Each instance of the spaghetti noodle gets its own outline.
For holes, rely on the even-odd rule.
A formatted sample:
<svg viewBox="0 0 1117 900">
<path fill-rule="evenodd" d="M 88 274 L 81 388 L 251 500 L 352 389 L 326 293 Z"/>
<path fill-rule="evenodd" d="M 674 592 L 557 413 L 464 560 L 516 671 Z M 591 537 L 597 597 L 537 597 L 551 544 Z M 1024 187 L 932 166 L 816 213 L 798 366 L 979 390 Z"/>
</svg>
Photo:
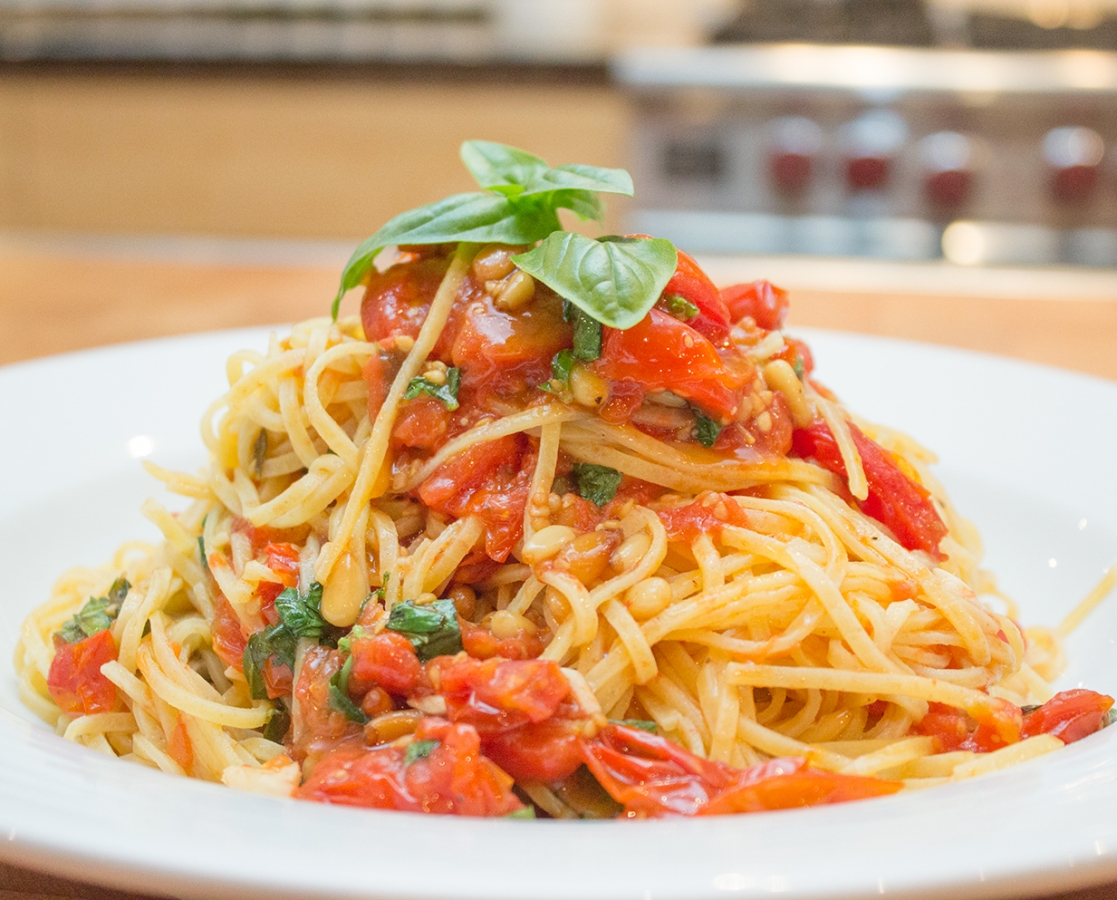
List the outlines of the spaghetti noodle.
<svg viewBox="0 0 1117 900">
<path fill-rule="evenodd" d="M 150 499 L 142 509 L 165 536 L 158 546 L 125 544 L 106 568 L 69 571 L 24 625 L 15 658 L 23 701 L 71 741 L 160 769 L 253 790 L 356 805 L 476 815 L 629 816 L 737 812 L 869 797 L 979 774 L 1047 752 L 1101 728 L 1113 700 L 1085 690 L 1053 695 L 1048 685 L 1062 663 L 1055 634 L 1022 628 L 979 596 L 994 593 L 973 527 L 957 514 L 928 468 L 934 457 L 908 437 L 858 419 L 815 379 L 808 349 L 782 331 L 787 295 L 763 281 L 717 291 L 690 257 L 672 250 L 670 267 L 633 323 L 619 328 L 594 317 L 533 259 L 530 241 L 449 240 L 428 230 L 426 240 L 400 240 L 388 265 L 364 270 L 361 317 L 311 320 L 228 362 L 229 391 L 208 410 L 202 428 L 211 463 L 197 475 L 148 470 L 191 505 L 175 514 Z"/>
</svg>

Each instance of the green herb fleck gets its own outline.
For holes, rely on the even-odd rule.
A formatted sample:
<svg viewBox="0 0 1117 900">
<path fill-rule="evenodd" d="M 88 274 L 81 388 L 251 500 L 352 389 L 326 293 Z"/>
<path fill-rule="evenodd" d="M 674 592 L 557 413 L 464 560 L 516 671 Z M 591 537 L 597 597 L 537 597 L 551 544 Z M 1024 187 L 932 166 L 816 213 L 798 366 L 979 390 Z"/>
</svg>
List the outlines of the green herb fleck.
<svg viewBox="0 0 1117 900">
<path fill-rule="evenodd" d="M 285 703 L 277 702 L 263 730 L 262 735 L 265 739 L 278 743 L 282 743 L 291 723 L 291 718 Z"/>
<path fill-rule="evenodd" d="M 268 699 L 267 687 L 263 673 L 265 665 L 272 659 L 274 666 L 285 666 L 293 671 L 297 641 L 297 637 L 281 622 L 255 633 L 248 638 L 243 657 L 243 669 L 252 699 Z"/>
<path fill-rule="evenodd" d="M 568 382 L 575 363 L 575 357 L 573 352 L 569 349 L 564 349 L 556 353 L 552 360 L 551 366 L 553 377 L 562 382 Z"/>
<path fill-rule="evenodd" d="M 409 766 L 418 760 L 426 758 L 439 746 L 440 742 L 436 740 L 414 740 L 406 747 L 404 758 L 404 765 Z"/>
<path fill-rule="evenodd" d="M 458 396 L 461 376 L 458 367 L 447 368 L 445 384 L 436 384 L 418 375 L 410 380 L 403 399 L 408 400 L 414 399 L 421 394 L 426 394 L 441 401 L 450 412 L 459 409 Z"/>
<path fill-rule="evenodd" d="M 319 640 L 330 626 L 320 614 L 320 607 L 322 592 L 322 585 L 315 581 L 304 596 L 296 588 L 290 587 L 286 588 L 276 597 L 275 607 L 283 624 L 297 637 Z"/>
<path fill-rule="evenodd" d="M 119 614 L 123 602 L 132 585 L 122 577 L 115 580 L 105 596 L 89 599 L 79 612 L 65 622 L 57 632 L 58 636 L 67 643 L 75 643 L 110 628 Z"/>
<path fill-rule="evenodd" d="M 607 466 L 585 463 L 576 463 L 573 467 L 573 474 L 576 481 L 578 493 L 582 497 L 600 507 L 614 499 L 623 477 L 620 472 Z"/>
<path fill-rule="evenodd" d="M 533 806 L 527 805 L 504 816 L 505 819 L 522 820 L 532 820 L 536 819 L 535 810 Z"/>
<path fill-rule="evenodd" d="M 452 600 L 442 599 L 426 605 L 417 605 L 411 600 L 404 601 L 393 606 L 385 627 L 406 636 L 415 648 L 420 661 L 425 662 L 437 656 L 455 654 L 463 650 L 460 628 L 455 607 Z"/>
<path fill-rule="evenodd" d="M 253 452 L 255 471 L 257 477 L 262 477 L 262 471 L 266 458 L 268 447 L 268 439 L 266 429 L 261 429 L 256 437 L 253 448 Z"/>
<path fill-rule="evenodd" d="M 793 369 L 797 377 L 801 380 L 803 380 L 805 373 L 805 367 L 802 359 L 800 355 L 796 354 L 793 365 Z"/>
<path fill-rule="evenodd" d="M 333 675 L 328 682 L 330 707 L 346 716 L 351 721 L 363 725 L 368 722 L 368 718 L 360 708 L 353 702 L 348 693 L 348 681 L 353 665 L 353 657 L 350 655 L 340 670 Z"/>
<path fill-rule="evenodd" d="M 658 727 L 656 722 L 650 720 L 630 719 L 626 719 L 618 720 L 610 719 L 609 723 L 639 729 L 654 734 L 658 734 Z"/>
<path fill-rule="evenodd" d="M 722 430 L 722 426 L 715 420 L 707 416 L 696 408 L 694 412 L 696 421 L 694 433 L 697 440 L 701 445 L 708 448 L 712 447 L 717 440 Z"/>
<path fill-rule="evenodd" d="M 694 318 L 699 314 L 699 310 L 697 306 L 679 295 L 673 294 L 664 296 L 665 305 L 668 312 L 674 317 L 684 321 Z"/>
</svg>

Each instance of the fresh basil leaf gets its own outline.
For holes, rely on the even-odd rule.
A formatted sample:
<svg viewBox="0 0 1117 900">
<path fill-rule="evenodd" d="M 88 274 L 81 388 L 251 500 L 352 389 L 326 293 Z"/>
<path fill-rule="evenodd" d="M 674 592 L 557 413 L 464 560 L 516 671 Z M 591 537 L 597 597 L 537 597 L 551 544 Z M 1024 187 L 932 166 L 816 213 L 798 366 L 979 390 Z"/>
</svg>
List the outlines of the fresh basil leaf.
<svg viewBox="0 0 1117 900">
<path fill-rule="evenodd" d="M 105 596 L 95 598 L 91 597 L 75 615 L 68 620 L 55 633 L 66 643 L 76 643 L 110 628 L 118 616 L 123 602 L 132 585 L 124 578 L 116 578 Z"/>
<path fill-rule="evenodd" d="M 572 354 L 575 358 L 586 361 L 591 361 L 600 358 L 602 346 L 602 324 L 578 308 L 573 307 L 573 347 Z"/>
<path fill-rule="evenodd" d="M 282 622 L 296 637 L 316 640 L 320 639 L 329 626 L 320 613 L 322 586 L 316 582 L 305 596 L 300 594 L 297 588 L 286 587 L 276 598 L 275 607 Z"/>
<path fill-rule="evenodd" d="M 694 433 L 696 438 L 701 445 L 708 448 L 712 447 L 720 434 L 723 426 L 697 409 L 694 409 L 696 423 Z"/>
<path fill-rule="evenodd" d="M 404 601 L 393 606 L 386 627 L 407 637 L 414 647 L 421 662 L 426 662 L 437 656 L 455 654 L 463 650 L 460 628 L 455 607 L 452 600 L 442 599 L 426 605 L 416 605 L 412 600 Z"/>
<path fill-rule="evenodd" d="M 411 400 L 423 393 L 442 401 L 449 412 L 459 409 L 458 396 L 461 377 L 460 369 L 456 367 L 447 368 L 445 383 L 439 385 L 419 376 L 412 378 L 403 397 L 404 400 Z"/>
<path fill-rule="evenodd" d="M 475 140 L 463 143 L 460 154 L 463 162 L 475 179 L 483 188 L 510 196 L 534 195 L 569 190 L 579 191 L 584 194 L 601 192 L 632 196 L 635 190 L 628 171 L 576 164 L 566 164 L 552 168 L 541 158 L 521 149 L 494 142 Z M 564 198 L 554 198 L 554 205 L 565 207 Z"/>
<path fill-rule="evenodd" d="M 418 760 L 428 757 L 439 745 L 441 741 L 435 740 L 414 740 L 406 747 L 404 758 L 404 766 L 409 766 Z"/>
<path fill-rule="evenodd" d="M 699 310 L 697 306 L 679 295 L 673 294 L 664 296 L 666 309 L 672 316 L 683 321 L 686 321 L 695 317 L 699 314 Z"/>
<path fill-rule="evenodd" d="M 512 257 L 514 263 L 601 324 L 625 330 L 640 322 L 655 303 L 673 274 L 677 264 L 677 251 L 669 240 L 648 238 L 611 238 L 595 240 L 574 232 L 552 232 L 534 249 Z"/>
<path fill-rule="evenodd" d="M 614 499 L 623 477 L 620 472 L 610 467 L 595 464 L 581 463 L 575 463 L 573 467 L 573 474 L 576 481 L 579 495 L 600 507 Z"/>
<path fill-rule="evenodd" d="M 347 719 L 362 725 L 366 724 L 369 720 L 362 710 L 353 702 L 348 693 L 348 682 L 353 664 L 353 657 L 350 656 L 340 670 L 333 675 L 328 681 L 329 695 L 329 707 L 345 715 Z"/>
<path fill-rule="evenodd" d="M 600 198 L 594 193 L 581 190 L 566 189 L 554 191 L 546 195 L 549 203 L 556 209 L 562 208 L 571 210 L 580 220 L 591 220 L 600 222 L 604 214 L 604 205 Z"/>
<path fill-rule="evenodd" d="M 277 702 L 263 730 L 262 735 L 265 739 L 278 743 L 282 743 L 290 727 L 291 717 L 286 705 L 281 702 Z"/>
<path fill-rule="evenodd" d="M 242 660 L 245 677 L 249 688 L 250 696 L 254 699 L 267 699 L 268 695 L 263 670 L 269 659 L 274 659 L 277 666 L 285 666 L 293 670 L 296 651 L 297 637 L 286 625 L 281 622 L 254 633 L 248 638 Z"/>
<path fill-rule="evenodd" d="M 609 723 L 639 729 L 654 734 L 658 734 L 658 726 L 656 722 L 649 720 L 629 719 L 615 720 L 610 718 Z"/>
<path fill-rule="evenodd" d="M 526 805 L 525 806 L 504 816 L 505 819 L 522 820 L 534 820 L 536 817 L 534 806 Z"/>
<path fill-rule="evenodd" d="M 574 365 L 575 359 L 574 353 L 569 349 L 564 349 L 556 353 L 552 360 L 551 366 L 553 378 L 565 383 L 568 381 Z"/>
<path fill-rule="evenodd" d="M 343 271 L 340 286 L 332 307 L 332 315 L 336 318 L 341 299 L 347 291 L 357 286 L 371 269 L 375 258 L 385 247 L 411 244 L 426 245 L 465 241 L 483 243 L 527 244 L 538 240 L 561 227 L 553 206 L 531 197 L 517 203 L 504 196 L 488 191 L 453 195 L 437 202 L 404 212 L 387 222 L 381 229 L 358 246 Z"/>
</svg>

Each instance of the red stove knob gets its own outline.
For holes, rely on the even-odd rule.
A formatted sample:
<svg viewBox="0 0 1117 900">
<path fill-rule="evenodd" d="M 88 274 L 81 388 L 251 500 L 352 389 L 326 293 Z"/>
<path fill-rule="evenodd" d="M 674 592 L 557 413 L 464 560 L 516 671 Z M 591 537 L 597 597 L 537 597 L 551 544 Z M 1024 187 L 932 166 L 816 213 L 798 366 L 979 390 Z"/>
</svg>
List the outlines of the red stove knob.
<svg viewBox="0 0 1117 900">
<path fill-rule="evenodd" d="M 1050 171 L 1050 187 L 1055 200 L 1062 203 L 1082 204 L 1090 201 L 1098 189 L 1100 168 L 1105 152 L 1104 141 L 1096 131 L 1085 127 L 1059 127 L 1047 132 L 1043 142 L 1043 154 Z"/>
<path fill-rule="evenodd" d="M 874 110 L 866 113 L 842 127 L 840 137 L 845 156 L 847 185 L 853 191 L 883 188 L 889 180 L 894 159 L 907 138 L 907 128 L 900 116 L 885 110 Z"/>
<path fill-rule="evenodd" d="M 941 208 L 954 209 L 964 205 L 972 193 L 974 180 L 975 150 L 973 140 L 956 132 L 944 131 L 929 135 L 920 142 L 920 155 L 924 173 L 924 191 L 930 203 Z"/>
<path fill-rule="evenodd" d="M 772 185 L 781 193 L 793 196 L 803 194 L 811 182 L 815 165 L 823 144 L 822 128 L 809 118 L 798 116 L 788 116 L 774 120 L 768 128 L 768 172 Z"/>
</svg>

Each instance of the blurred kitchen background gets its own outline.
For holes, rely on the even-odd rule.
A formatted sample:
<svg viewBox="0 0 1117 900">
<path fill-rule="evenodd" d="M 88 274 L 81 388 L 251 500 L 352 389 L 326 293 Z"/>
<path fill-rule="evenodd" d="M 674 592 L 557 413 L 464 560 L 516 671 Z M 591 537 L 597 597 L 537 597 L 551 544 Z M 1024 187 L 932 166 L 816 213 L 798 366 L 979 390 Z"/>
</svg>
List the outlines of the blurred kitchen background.
<svg viewBox="0 0 1117 900">
<path fill-rule="evenodd" d="M 455 157 L 461 139 L 480 136 L 529 148 L 553 163 L 577 161 L 628 167 L 639 186 L 635 203 L 613 204 L 609 227 L 662 233 L 697 251 L 1003 264 L 1117 266 L 1117 0 L 38 0 L 0 0 L 0 229 L 12 234 L 179 235 L 352 241 L 406 208 L 470 186 Z"/>
</svg>

